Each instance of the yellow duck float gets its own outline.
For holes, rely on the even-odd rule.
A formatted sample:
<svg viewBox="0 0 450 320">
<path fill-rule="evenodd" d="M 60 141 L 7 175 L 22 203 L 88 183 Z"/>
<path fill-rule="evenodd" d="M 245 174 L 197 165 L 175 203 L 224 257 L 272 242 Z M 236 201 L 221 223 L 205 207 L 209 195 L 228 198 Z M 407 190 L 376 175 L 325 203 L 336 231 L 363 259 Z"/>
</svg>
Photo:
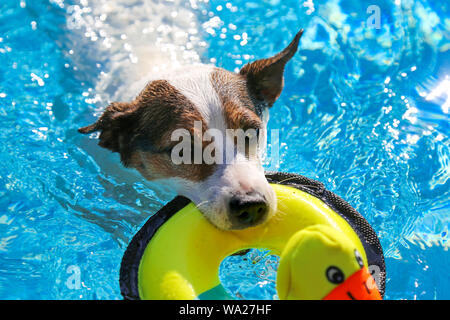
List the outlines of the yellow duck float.
<svg viewBox="0 0 450 320">
<path fill-rule="evenodd" d="M 310 299 L 339 300 L 381 300 L 381 296 L 374 279 L 371 275 L 360 252 L 351 240 L 342 233 L 331 227 L 324 225 L 317 225 L 309 227 L 294 234 L 287 243 L 282 253 L 277 275 L 277 290 L 280 299 L 301 300 Z"/>
<path fill-rule="evenodd" d="M 217 229 L 205 219 L 196 207 L 185 198 L 178 197 L 149 219 L 132 240 L 122 260 L 120 279 L 121 292 L 125 299 L 233 299 L 221 285 L 218 275 L 219 266 L 224 258 L 242 250 L 252 248 L 265 248 L 280 256 L 280 261 L 277 273 L 277 291 L 280 299 L 382 300 L 385 283 L 385 270 L 383 253 L 376 234 L 364 218 L 339 197 L 325 189 L 322 184 L 299 175 L 279 173 L 268 173 L 267 178 L 271 182 L 278 199 L 278 211 L 272 219 L 261 225 L 243 230 L 227 231 Z"/>
</svg>

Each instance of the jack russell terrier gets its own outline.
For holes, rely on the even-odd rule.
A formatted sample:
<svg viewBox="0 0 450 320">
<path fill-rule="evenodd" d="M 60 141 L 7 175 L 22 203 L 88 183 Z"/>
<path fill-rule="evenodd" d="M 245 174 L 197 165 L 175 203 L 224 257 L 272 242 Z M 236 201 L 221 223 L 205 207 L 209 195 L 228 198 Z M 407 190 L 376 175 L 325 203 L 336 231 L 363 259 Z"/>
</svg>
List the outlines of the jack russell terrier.
<svg viewBox="0 0 450 320">
<path fill-rule="evenodd" d="M 132 102 L 112 102 L 95 123 L 78 130 L 85 134 L 100 131 L 99 145 L 119 154 L 124 166 L 134 168 L 146 179 L 170 182 L 176 192 L 194 202 L 207 219 L 218 228 L 225 230 L 243 229 L 263 223 L 276 212 L 276 200 L 274 192 L 265 177 L 261 159 L 266 144 L 268 111 L 280 95 L 284 84 L 283 76 L 285 65 L 296 53 L 303 30 L 299 31 L 290 44 L 282 51 L 273 57 L 255 61 L 244 66 L 237 74 L 217 67 L 202 65 L 182 69 L 149 82 L 137 97 Z M 236 136 L 228 134 L 230 129 L 254 132 L 257 137 L 257 144 L 247 135 L 242 149 Z M 179 149 L 179 137 L 174 139 L 176 130 L 190 134 L 189 144 L 195 148 Z M 199 146 L 205 152 L 207 148 L 216 160 L 226 157 L 227 161 L 207 161 L 194 155 Z M 208 130 L 215 130 L 214 139 L 205 137 Z M 222 135 L 223 139 L 217 139 L 217 132 Z M 187 161 L 173 161 L 178 157 Z"/>
</svg>

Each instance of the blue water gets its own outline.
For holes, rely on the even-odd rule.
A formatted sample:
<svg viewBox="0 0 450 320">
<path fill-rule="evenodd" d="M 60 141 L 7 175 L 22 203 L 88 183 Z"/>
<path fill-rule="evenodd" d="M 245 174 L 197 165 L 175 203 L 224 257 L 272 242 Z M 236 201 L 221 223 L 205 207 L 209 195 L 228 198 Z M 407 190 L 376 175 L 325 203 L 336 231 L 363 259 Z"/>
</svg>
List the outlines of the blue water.
<svg viewBox="0 0 450 320">
<path fill-rule="evenodd" d="M 348 0 L 308 1 L 288 0 L 228 1 L 212 0 L 208 2 L 186 1 L 202 24 L 199 33 L 207 45 L 200 59 L 233 70 L 253 59 L 270 56 L 285 46 L 301 26 L 306 30 L 298 54 L 286 68 L 284 92 L 271 111 L 270 129 L 278 129 L 281 146 L 278 170 L 299 173 L 318 180 L 346 200 L 367 218 L 378 234 L 385 252 L 387 268 L 386 299 L 450 299 L 449 263 L 450 183 L 449 107 L 450 103 L 450 23 L 448 1 L 364 1 Z M 75 54 L 81 45 L 74 40 L 78 35 L 66 22 L 78 1 L 24 1 L 2 0 L 0 7 L 0 299 L 121 299 L 118 282 L 120 261 L 127 244 L 145 220 L 173 196 L 120 167 L 118 157 L 96 146 L 96 141 L 79 135 L 75 130 L 91 120 L 96 109 L 93 73 L 109 72 L 95 57 L 86 56 L 83 65 Z M 239 298 L 272 298 L 276 293 L 274 287 L 277 259 L 257 250 L 244 256 L 228 258 L 222 265 L 221 278 L 227 288 Z M 368 5 L 378 5 L 381 17 L 379 28 L 368 28 Z M 79 274 L 80 283 L 72 281 Z M 146 1 L 150 7 L 157 1 Z"/>
</svg>

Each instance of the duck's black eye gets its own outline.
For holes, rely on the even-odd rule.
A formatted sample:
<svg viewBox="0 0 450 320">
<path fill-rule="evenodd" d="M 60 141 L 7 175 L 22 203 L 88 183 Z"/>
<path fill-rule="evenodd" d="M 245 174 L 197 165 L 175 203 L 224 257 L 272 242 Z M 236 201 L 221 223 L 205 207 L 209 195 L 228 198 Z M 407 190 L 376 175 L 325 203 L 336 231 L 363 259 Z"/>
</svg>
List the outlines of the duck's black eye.
<svg viewBox="0 0 450 320">
<path fill-rule="evenodd" d="M 330 266 L 326 271 L 326 276 L 328 280 L 332 283 L 337 284 L 341 283 L 344 281 L 345 277 L 342 271 L 338 268 L 334 266 Z"/>
<path fill-rule="evenodd" d="M 356 260 L 357 260 L 357 262 L 361 268 L 364 266 L 364 262 L 362 257 L 358 250 L 355 250 L 354 252 Z"/>
</svg>

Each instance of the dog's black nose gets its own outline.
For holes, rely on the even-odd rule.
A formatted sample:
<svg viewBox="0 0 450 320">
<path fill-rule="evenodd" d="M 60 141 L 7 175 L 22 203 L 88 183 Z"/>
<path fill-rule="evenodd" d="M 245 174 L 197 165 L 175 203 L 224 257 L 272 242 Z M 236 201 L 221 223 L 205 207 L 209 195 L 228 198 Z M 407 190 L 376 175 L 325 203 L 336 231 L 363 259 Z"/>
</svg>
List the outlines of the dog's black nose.
<svg viewBox="0 0 450 320">
<path fill-rule="evenodd" d="M 244 195 L 234 195 L 230 200 L 229 204 L 231 220 L 236 224 L 243 227 L 254 225 L 261 221 L 266 214 L 268 210 L 267 202 L 264 196 L 256 192 L 252 192 Z"/>
</svg>

